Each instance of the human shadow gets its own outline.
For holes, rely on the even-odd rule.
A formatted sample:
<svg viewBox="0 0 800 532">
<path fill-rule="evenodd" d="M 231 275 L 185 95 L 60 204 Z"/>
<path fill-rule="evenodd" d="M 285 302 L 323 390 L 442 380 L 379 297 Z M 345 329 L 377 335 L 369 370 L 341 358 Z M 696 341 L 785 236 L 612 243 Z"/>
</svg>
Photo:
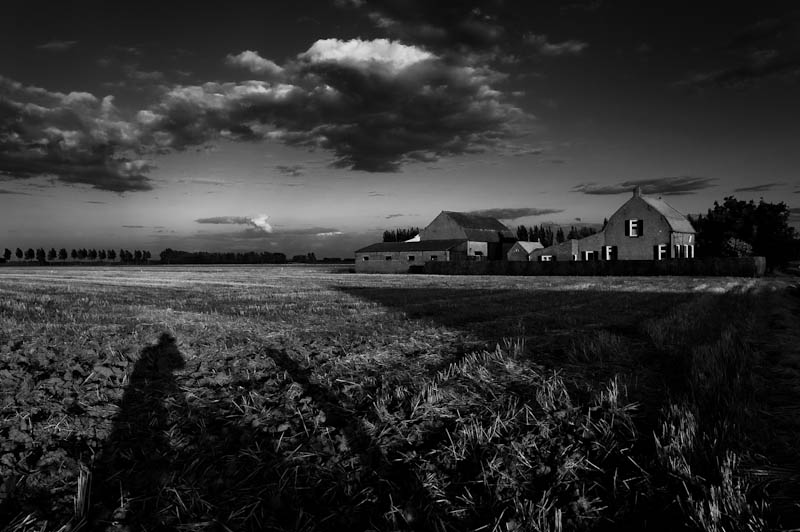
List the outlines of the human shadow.
<svg viewBox="0 0 800 532">
<path fill-rule="evenodd" d="M 174 337 L 164 332 L 155 344 L 144 348 L 130 375 L 112 431 L 95 466 L 90 499 L 92 506 L 90 520 L 93 529 L 119 530 L 128 529 L 158 529 L 158 500 L 164 475 L 173 459 L 173 453 L 165 435 L 170 423 L 166 402 L 182 400 L 182 394 L 176 383 L 173 372 L 184 367 L 185 361 L 178 348 Z"/>
</svg>

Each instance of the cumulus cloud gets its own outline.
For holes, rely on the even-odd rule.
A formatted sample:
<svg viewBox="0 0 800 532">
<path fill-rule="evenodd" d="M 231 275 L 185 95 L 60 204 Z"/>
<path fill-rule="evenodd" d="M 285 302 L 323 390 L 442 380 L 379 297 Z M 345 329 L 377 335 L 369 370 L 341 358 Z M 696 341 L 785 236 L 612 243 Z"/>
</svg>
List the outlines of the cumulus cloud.
<svg viewBox="0 0 800 532">
<path fill-rule="evenodd" d="M 221 138 L 237 140 L 271 139 L 290 145 L 330 151 L 337 167 L 376 172 L 391 172 L 410 162 L 429 162 L 445 156 L 479 152 L 498 145 L 517 134 L 517 125 L 529 117 L 517 107 L 505 101 L 502 93 L 490 86 L 504 77 L 491 69 L 454 65 L 422 49 L 382 39 L 372 41 L 327 39 L 316 42 L 286 68 L 286 75 L 281 82 L 254 80 L 237 83 L 212 82 L 195 86 L 176 86 L 166 93 L 159 104 L 139 113 L 139 121 L 152 131 L 151 141 L 163 149 L 181 149 Z"/>
<path fill-rule="evenodd" d="M 481 0 L 466 0 L 458 2 L 432 2 L 424 0 L 407 0 L 400 2 L 393 0 L 373 0 L 369 2 L 339 2 L 340 6 L 353 8 L 365 14 L 376 27 L 399 40 L 423 45 L 440 53 L 444 53 L 448 50 L 467 51 L 486 51 L 494 48 L 508 36 L 501 21 L 503 6 L 499 1 L 491 5 Z M 491 7 L 492 11 L 488 11 L 486 7 Z"/>
<path fill-rule="evenodd" d="M 196 219 L 195 222 L 202 224 L 220 224 L 243 225 L 248 225 L 265 233 L 269 233 L 273 232 L 273 228 L 267 221 L 269 217 L 266 213 L 253 216 L 229 216 L 213 217 Z"/>
<path fill-rule="evenodd" d="M 588 43 L 576 40 L 569 40 L 558 43 L 549 42 L 546 35 L 532 33 L 525 36 L 525 40 L 528 44 L 532 45 L 537 52 L 542 55 L 549 56 L 579 55 L 588 45 Z"/>
<path fill-rule="evenodd" d="M 471 214 L 496 218 L 510 220 L 531 216 L 537 216 L 560 213 L 565 211 L 563 209 L 535 208 L 529 208 L 497 208 L 473 211 L 471 211 Z"/>
<path fill-rule="evenodd" d="M 394 213 L 385 216 L 385 219 L 392 219 L 394 218 L 406 216 L 405 214 L 398 213 Z"/>
<path fill-rule="evenodd" d="M 240 141 L 268 140 L 313 150 L 324 150 L 332 155 L 332 166 L 372 172 L 392 172 L 411 162 L 431 163 L 443 157 L 509 148 L 531 117 L 509 101 L 497 87 L 506 77 L 488 66 L 455 62 L 423 48 L 387 39 L 321 39 L 281 67 L 281 77 L 232 82 L 216 81 L 194 85 L 163 85 L 163 73 L 130 66 L 124 72 L 128 79 L 160 88 L 152 94 L 156 101 L 131 115 L 123 116 L 110 95 L 102 98 L 86 92 L 58 93 L 0 78 L 0 173 L 18 178 L 53 176 L 62 182 L 86 184 L 99 189 L 120 192 L 152 189 L 149 158 L 156 154 L 207 146 L 221 139 Z M 277 72 L 253 51 L 228 56 L 230 64 Z M 301 168 L 288 165 L 277 169 L 295 176 Z"/>
<path fill-rule="evenodd" d="M 765 183 L 767 184 L 753 185 L 755 186 L 742 187 L 734 189 L 734 192 L 759 192 L 768 191 L 773 189 L 784 185 L 786 183 Z"/>
<path fill-rule="evenodd" d="M 331 63 L 353 66 L 357 68 L 369 68 L 377 65 L 384 66 L 394 73 L 421 62 L 435 58 L 433 54 L 415 46 L 410 46 L 386 39 L 365 40 L 355 39 L 345 41 L 337 39 L 324 39 L 317 41 L 305 52 L 298 57 L 313 63 Z"/>
<path fill-rule="evenodd" d="M 137 152 L 139 135 L 136 125 L 123 119 L 111 96 L 100 98 L 85 92 L 60 93 L 33 86 L 26 86 L 0 75 L 0 173 L 15 178 L 50 176 L 66 183 L 86 184 L 98 189 L 119 192 L 150 190 L 152 186 L 146 175 L 153 166 Z"/>
<path fill-rule="evenodd" d="M 278 65 L 274 62 L 268 59 L 261 57 L 257 52 L 250 50 L 246 50 L 235 55 L 231 54 L 226 56 L 226 64 L 246 69 L 255 74 L 277 77 L 283 72 L 283 68 Z"/>
<path fill-rule="evenodd" d="M 687 176 L 677 176 L 642 180 L 626 181 L 615 184 L 607 185 L 592 183 L 581 184 L 573 188 L 573 192 L 595 195 L 612 195 L 632 192 L 636 187 L 640 187 L 643 193 L 648 194 L 675 195 L 686 195 L 715 186 L 718 178 L 711 178 Z"/>
<path fill-rule="evenodd" d="M 79 43 L 75 40 L 54 40 L 49 42 L 36 46 L 36 49 L 52 52 L 64 52 L 69 50 Z"/>
<path fill-rule="evenodd" d="M 23 192 L 7 190 L 8 189 L 0 189 L 0 195 L 30 195 L 30 194 Z"/>
</svg>

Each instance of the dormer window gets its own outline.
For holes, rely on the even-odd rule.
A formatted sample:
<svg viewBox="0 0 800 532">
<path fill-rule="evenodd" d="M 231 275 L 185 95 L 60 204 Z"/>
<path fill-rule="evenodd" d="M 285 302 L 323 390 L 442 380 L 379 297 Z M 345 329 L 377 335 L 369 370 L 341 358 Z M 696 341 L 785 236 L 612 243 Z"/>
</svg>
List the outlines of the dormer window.
<svg viewBox="0 0 800 532">
<path fill-rule="evenodd" d="M 625 236 L 637 238 L 643 235 L 643 220 L 639 219 L 630 219 L 625 221 Z"/>
</svg>

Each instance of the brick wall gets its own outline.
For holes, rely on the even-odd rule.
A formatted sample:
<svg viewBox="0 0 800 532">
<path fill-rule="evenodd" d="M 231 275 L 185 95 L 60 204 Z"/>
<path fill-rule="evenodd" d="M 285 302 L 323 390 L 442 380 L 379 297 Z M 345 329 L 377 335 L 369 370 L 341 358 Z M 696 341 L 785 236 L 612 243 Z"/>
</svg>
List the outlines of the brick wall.
<svg viewBox="0 0 800 532">
<path fill-rule="evenodd" d="M 425 273 L 447 275 L 544 275 L 567 276 L 657 276 L 662 275 L 760 277 L 764 275 L 766 268 L 766 261 L 764 257 L 738 258 L 680 259 L 658 261 L 646 260 L 610 261 L 514 262 L 502 261 L 430 263 L 425 264 Z"/>
</svg>

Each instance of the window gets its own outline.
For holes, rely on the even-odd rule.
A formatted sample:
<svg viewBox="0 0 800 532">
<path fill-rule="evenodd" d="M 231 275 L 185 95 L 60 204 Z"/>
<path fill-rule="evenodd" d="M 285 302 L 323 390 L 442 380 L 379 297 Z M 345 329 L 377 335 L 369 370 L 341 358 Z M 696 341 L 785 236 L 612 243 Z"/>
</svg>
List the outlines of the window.
<svg viewBox="0 0 800 532">
<path fill-rule="evenodd" d="M 684 258 L 682 251 L 682 247 L 680 244 L 676 244 L 672 247 L 674 248 L 674 252 L 673 257 L 676 258 Z"/>
<path fill-rule="evenodd" d="M 654 256 L 655 260 L 660 260 L 658 261 L 664 260 L 667 256 L 667 244 L 662 244 L 654 246 Z"/>
<path fill-rule="evenodd" d="M 437 261 L 438 259 L 438 255 L 431 255 L 430 258 L 431 261 Z"/>
<path fill-rule="evenodd" d="M 610 261 L 617 260 L 617 246 L 603 246 L 603 260 Z"/>
<path fill-rule="evenodd" d="M 484 255 L 485 254 L 481 251 L 475 251 L 474 254 L 475 256 L 479 256 L 479 257 Z"/>
<path fill-rule="evenodd" d="M 583 251 L 583 260 L 586 261 L 592 261 L 597 259 L 597 252 L 593 251 Z"/>
<path fill-rule="evenodd" d="M 540 256 L 540 261 L 544 262 L 548 262 L 552 261 L 553 257 L 552 255 L 544 255 Z"/>
<path fill-rule="evenodd" d="M 643 220 L 639 219 L 630 219 L 626 220 L 625 227 L 625 236 L 632 237 L 639 237 L 643 235 Z"/>
<path fill-rule="evenodd" d="M 369 256 L 363 256 L 362 259 L 364 261 L 369 261 Z"/>
<path fill-rule="evenodd" d="M 386 261 L 390 261 L 392 260 L 392 256 L 390 255 L 386 255 L 385 258 Z"/>
<path fill-rule="evenodd" d="M 687 258 L 693 259 L 694 257 L 694 245 L 689 244 L 685 244 L 687 245 L 684 245 L 684 257 Z"/>
<path fill-rule="evenodd" d="M 408 261 L 411 262 L 415 261 L 415 256 L 413 255 L 409 255 L 407 258 Z"/>
<path fill-rule="evenodd" d="M 578 255 L 576 254 L 572 254 L 572 260 L 574 261 L 578 261 Z"/>
</svg>

